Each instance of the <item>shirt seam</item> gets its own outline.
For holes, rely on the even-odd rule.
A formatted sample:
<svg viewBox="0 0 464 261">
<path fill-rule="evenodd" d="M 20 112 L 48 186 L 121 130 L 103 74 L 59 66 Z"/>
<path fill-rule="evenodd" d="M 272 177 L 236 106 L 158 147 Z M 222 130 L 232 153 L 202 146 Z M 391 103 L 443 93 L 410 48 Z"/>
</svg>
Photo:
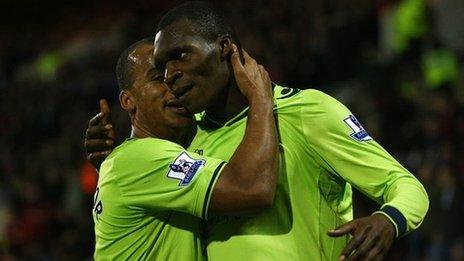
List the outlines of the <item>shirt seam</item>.
<svg viewBox="0 0 464 261">
<path fill-rule="evenodd" d="M 212 193 L 214 189 L 214 185 L 217 181 L 219 178 L 221 171 L 225 165 L 226 161 L 222 161 L 216 168 L 213 173 L 212 177 L 209 183 L 206 191 L 205 196 L 203 207 L 201 214 L 202 219 L 207 220 L 208 216 L 208 211 L 211 200 Z"/>
<path fill-rule="evenodd" d="M 315 146 L 308 138 L 306 134 L 305 127 L 304 129 L 303 116 L 304 112 L 303 112 L 305 105 L 304 107 L 304 103 L 300 108 L 300 118 L 301 130 L 302 132 L 307 145 L 314 155 L 318 155 L 316 156 L 322 161 L 326 163 L 330 170 L 328 170 L 329 173 L 334 175 L 338 178 L 341 178 L 346 182 L 338 172 L 333 168 L 331 163 L 324 158 L 315 148 Z M 322 149 L 321 147 L 321 151 L 324 151 L 323 147 Z M 300 100 L 302 99 L 300 95 Z M 321 167 L 324 169 L 322 165 Z M 323 102 L 322 100 L 321 103 Z"/>
</svg>

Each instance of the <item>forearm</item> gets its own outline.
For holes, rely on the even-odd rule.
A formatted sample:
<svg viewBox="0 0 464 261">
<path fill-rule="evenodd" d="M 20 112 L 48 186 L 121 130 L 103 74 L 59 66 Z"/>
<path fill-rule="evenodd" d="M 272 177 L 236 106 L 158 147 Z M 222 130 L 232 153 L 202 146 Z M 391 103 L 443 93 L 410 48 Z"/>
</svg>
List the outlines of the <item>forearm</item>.
<svg viewBox="0 0 464 261">
<path fill-rule="evenodd" d="M 279 158 L 278 153 L 278 142 L 275 121 L 272 108 L 274 106 L 271 99 L 266 100 L 254 100 L 250 102 L 247 124 L 243 140 L 239 145 L 229 162 L 224 168 L 218 181 L 215 187 L 211 201 L 210 210 L 215 213 L 225 214 L 232 213 L 236 214 L 249 212 L 272 205 L 276 189 L 278 162 Z"/>
<path fill-rule="evenodd" d="M 235 179 L 239 180 L 246 188 L 247 184 L 251 187 L 261 184 L 265 186 L 275 187 L 276 179 L 276 172 L 278 163 L 277 140 L 277 134 L 275 125 L 275 121 L 272 108 L 273 106 L 272 100 L 256 100 L 251 102 L 248 114 L 247 126 L 245 132 L 244 138 L 236 150 L 231 159 L 228 166 L 233 169 Z"/>
<path fill-rule="evenodd" d="M 232 44 L 231 62 L 237 86 L 249 102 L 248 117 L 244 137 L 229 162 L 221 172 L 212 194 L 209 210 L 215 213 L 228 213 L 247 212 L 272 205 L 276 189 L 278 162 L 277 130 L 273 113 L 273 98 L 270 79 L 268 74 L 262 66 L 257 63 L 244 51 L 245 64 L 240 61 L 236 45 Z"/>
</svg>

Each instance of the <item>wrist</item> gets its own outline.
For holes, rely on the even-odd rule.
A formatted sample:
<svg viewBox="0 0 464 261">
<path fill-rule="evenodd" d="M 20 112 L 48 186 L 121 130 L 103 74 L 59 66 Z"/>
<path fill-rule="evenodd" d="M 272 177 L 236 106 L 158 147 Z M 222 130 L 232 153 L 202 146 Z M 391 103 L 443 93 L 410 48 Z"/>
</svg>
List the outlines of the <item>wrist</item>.
<svg viewBox="0 0 464 261">
<path fill-rule="evenodd" d="M 379 210 L 373 213 L 374 216 L 374 214 L 378 214 L 382 215 L 388 219 L 391 223 L 394 229 L 395 233 L 395 237 L 398 238 L 406 234 L 407 230 L 407 223 L 406 219 L 402 213 L 398 210 L 391 206 L 387 205 L 385 206 L 384 206 Z"/>
<path fill-rule="evenodd" d="M 379 221 L 376 222 L 383 223 L 384 223 L 385 230 L 383 231 L 388 231 L 388 232 L 392 239 L 397 238 L 397 234 L 395 225 L 393 221 L 386 215 L 385 215 L 381 212 L 375 212 L 371 215 L 373 216 L 377 216 L 377 219 L 381 219 L 382 221 L 377 220 Z"/>
<path fill-rule="evenodd" d="M 260 97 L 261 98 L 251 99 L 249 101 L 249 109 L 255 111 L 257 110 L 262 111 L 272 111 L 273 109 L 274 103 L 273 99 Z"/>
<path fill-rule="evenodd" d="M 253 90 L 253 91 L 248 93 L 246 96 L 247 99 L 250 105 L 253 104 L 273 104 L 273 97 L 272 93 L 268 93 L 261 90 Z"/>
</svg>

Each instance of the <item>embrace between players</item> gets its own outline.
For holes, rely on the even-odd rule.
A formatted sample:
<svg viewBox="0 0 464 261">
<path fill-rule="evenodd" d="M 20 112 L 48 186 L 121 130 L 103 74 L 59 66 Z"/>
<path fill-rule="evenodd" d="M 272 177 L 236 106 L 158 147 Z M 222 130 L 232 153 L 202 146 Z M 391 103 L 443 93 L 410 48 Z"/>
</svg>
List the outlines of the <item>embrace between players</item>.
<svg viewBox="0 0 464 261">
<path fill-rule="evenodd" d="M 316 90 L 300 90 L 272 84 L 266 71 L 242 49 L 234 31 L 221 12 L 204 2 L 187 2 L 169 11 L 160 21 L 155 38 L 147 38 L 132 45 L 120 56 L 116 70 L 120 90 L 120 104 L 129 114 L 132 126 L 132 136 L 114 149 L 114 132 L 109 121 L 109 108 L 105 101 L 101 101 L 101 112 L 90 121 L 86 136 L 87 156 L 100 171 L 93 212 L 96 241 L 94 259 L 201 260 L 359 260 L 384 258 L 394 239 L 412 231 L 420 225 L 428 209 L 428 198 L 423 186 L 370 136 L 348 109 L 331 97 Z M 351 185 L 382 205 L 380 209 L 370 216 L 353 220 Z"/>
</svg>

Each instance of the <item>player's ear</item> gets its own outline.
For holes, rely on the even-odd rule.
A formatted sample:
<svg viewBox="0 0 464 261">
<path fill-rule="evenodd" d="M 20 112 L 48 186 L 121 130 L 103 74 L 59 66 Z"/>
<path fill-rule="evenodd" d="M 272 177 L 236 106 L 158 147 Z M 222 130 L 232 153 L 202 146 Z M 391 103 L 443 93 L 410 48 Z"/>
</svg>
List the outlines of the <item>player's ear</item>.
<svg viewBox="0 0 464 261">
<path fill-rule="evenodd" d="M 218 42 L 220 50 L 220 54 L 221 60 L 225 60 L 228 58 L 232 51 L 232 40 L 230 36 L 231 35 L 225 34 L 227 35 L 223 35 L 218 38 Z"/>
<path fill-rule="evenodd" d="M 219 37 L 218 38 L 218 43 L 220 47 L 221 62 L 229 58 L 232 53 L 232 46 L 233 42 L 231 37 L 227 34 L 228 35 L 223 35 Z M 236 42 L 235 43 L 235 44 L 238 48 L 238 50 L 242 64 L 245 64 L 244 60 L 243 51 L 241 47 L 241 45 Z"/>
<path fill-rule="evenodd" d="M 135 100 L 132 93 L 128 90 L 122 90 L 119 95 L 119 100 L 122 108 L 130 114 L 136 113 L 135 112 L 136 107 L 135 104 Z"/>
</svg>

